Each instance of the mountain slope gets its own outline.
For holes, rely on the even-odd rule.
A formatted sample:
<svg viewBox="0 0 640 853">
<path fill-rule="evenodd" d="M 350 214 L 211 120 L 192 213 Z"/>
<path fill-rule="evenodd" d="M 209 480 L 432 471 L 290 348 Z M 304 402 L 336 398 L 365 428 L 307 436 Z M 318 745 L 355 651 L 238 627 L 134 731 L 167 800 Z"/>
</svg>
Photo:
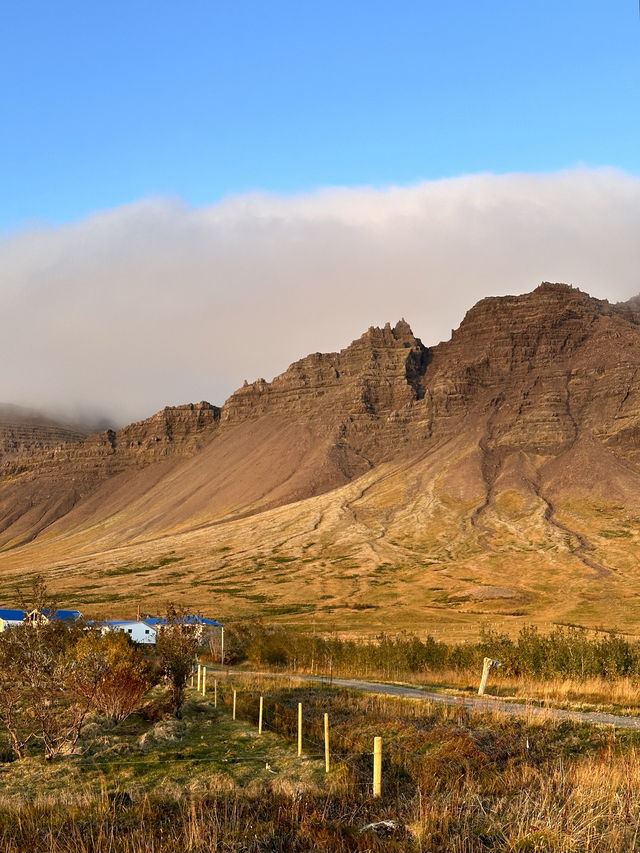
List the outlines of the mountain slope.
<svg viewBox="0 0 640 853">
<path fill-rule="evenodd" d="M 6 591 L 25 568 L 46 569 L 55 585 L 87 610 L 132 608 L 132 593 L 154 607 L 171 596 L 209 607 L 225 617 L 252 612 L 294 618 L 296 611 L 345 630 L 407 625 L 467 633 L 488 617 L 516 625 L 524 620 L 619 624 L 631 629 L 640 614 L 640 565 L 636 557 L 640 514 L 640 329 L 635 303 L 611 305 L 565 285 L 544 284 L 525 296 L 484 299 L 470 310 L 449 341 L 427 349 L 404 322 L 369 331 L 340 353 L 308 355 L 270 383 L 261 380 L 237 390 L 220 410 L 205 403 L 165 411 L 144 422 L 52 451 L 23 454 L 0 467 L 0 580 Z"/>
</svg>

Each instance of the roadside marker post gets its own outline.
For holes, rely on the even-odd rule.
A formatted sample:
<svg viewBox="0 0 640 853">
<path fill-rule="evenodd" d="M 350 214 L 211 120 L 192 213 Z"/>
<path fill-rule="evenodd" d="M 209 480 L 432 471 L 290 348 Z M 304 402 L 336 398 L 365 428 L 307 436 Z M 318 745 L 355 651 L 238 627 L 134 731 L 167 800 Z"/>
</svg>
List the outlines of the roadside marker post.
<svg viewBox="0 0 640 853">
<path fill-rule="evenodd" d="M 483 661 L 483 667 L 481 681 L 478 690 L 478 695 L 484 695 L 488 679 L 489 674 L 492 668 L 501 666 L 501 662 L 487 657 L 485 657 Z"/>
<path fill-rule="evenodd" d="M 373 766 L 373 797 L 380 797 L 381 793 L 381 781 L 382 759 L 382 737 L 374 737 Z"/>
</svg>

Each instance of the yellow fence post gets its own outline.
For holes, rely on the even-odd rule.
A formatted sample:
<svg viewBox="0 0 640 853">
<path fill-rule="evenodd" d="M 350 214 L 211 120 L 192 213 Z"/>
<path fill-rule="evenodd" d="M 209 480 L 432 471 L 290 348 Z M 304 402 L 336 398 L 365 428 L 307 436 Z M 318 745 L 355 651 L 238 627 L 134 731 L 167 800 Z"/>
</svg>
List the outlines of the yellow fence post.
<svg viewBox="0 0 640 853">
<path fill-rule="evenodd" d="M 330 766 L 329 739 L 329 724 L 328 713 L 324 713 L 324 732 L 325 754 L 325 772 L 329 774 Z"/>
<path fill-rule="evenodd" d="M 263 714 L 263 697 L 264 696 L 260 695 L 259 704 L 259 714 L 258 729 L 258 733 L 260 736 L 262 732 Z"/>
<path fill-rule="evenodd" d="M 302 753 L 302 703 L 298 703 L 298 757 L 300 757 Z"/>
<path fill-rule="evenodd" d="M 236 718 L 236 704 L 237 692 L 235 688 L 233 691 L 233 705 L 232 718 L 235 722 Z"/>
<path fill-rule="evenodd" d="M 217 679 L 215 679 L 214 682 L 214 707 L 218 708 L 217 707 Z"/>
<path fill-rule="evenodd" d="M 201 666 L 202 665 L 198 664 L 197 673 L 197 691 L 200 692 L 201 690 Z"/>
<path fill-rule="evenodd" d="M 374 737 L 373 766 L 373 796 L 378 798 L 381 794 L 381 781 L 382 759 L 382 737 Z"/>
<path fill-rule="evenodd" d="M 206 666 L 204 666 L 202 672 L 202 695 L 205 696 L 206 694 L 206 671 L 207 673 Z"/>
</svg>

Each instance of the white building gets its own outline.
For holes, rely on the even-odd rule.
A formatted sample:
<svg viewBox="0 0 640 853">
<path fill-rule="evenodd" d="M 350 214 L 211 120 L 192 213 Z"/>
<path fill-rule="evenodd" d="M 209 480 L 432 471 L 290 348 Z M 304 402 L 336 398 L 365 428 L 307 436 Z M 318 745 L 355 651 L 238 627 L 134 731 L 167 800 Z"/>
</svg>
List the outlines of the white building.
<svg viewBox="0 0 640 853">
<path fill-rule="evenodd" d="M 10 627 L 17 626 L 23 624 L 26 614 L 24 610 L 14 609 L 0 609 L 0 631 L 3 631 Z"/>
<path fill-rule="evenodd" d="M 115 631 L 121 631 L 127 634 L 133 642 L 144 644 L 155 644 L 156 640 L 156 628 L 142 621 L 132 620 L 112 620 L 101 623 L 101 629 L 103 633 Z"/>
</svg>

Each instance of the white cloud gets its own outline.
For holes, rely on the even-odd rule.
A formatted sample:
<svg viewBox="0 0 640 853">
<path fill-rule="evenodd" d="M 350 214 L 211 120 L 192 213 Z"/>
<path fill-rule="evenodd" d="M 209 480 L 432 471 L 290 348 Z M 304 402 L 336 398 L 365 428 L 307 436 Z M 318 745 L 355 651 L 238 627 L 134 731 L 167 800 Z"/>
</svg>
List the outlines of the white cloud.
<svg viewBox="0 0 640 853">
<path fill-rule="evenodd" d="M 369 326 L 405 317 L 427 345 L 446 338 L 472 304 L 484 296 L 528 291 L 544 280 L 567 281 L 599 297 L 622 300 L 640 291 L 640 179 L 614 171 L 582 169 L 547 175 L 469 176 L 406 187 L 345 189 L 327 188 L 312 194 L 284 197 L 261 194 L 230 198 L 208 208 L 193 209 L 173 200 L 148 200 L 95 215 L 79 223 L 57 228 L 40 227 L 0 242 L 0 308 L 2 315 L 0 401 L 68 411 L 109 412 L 118 421 L 144 417 L 166 404 L 208 399 L 219 404 L 246 378 L 270 377 L 307 352 L 342 348 Z"/>
</svg>

